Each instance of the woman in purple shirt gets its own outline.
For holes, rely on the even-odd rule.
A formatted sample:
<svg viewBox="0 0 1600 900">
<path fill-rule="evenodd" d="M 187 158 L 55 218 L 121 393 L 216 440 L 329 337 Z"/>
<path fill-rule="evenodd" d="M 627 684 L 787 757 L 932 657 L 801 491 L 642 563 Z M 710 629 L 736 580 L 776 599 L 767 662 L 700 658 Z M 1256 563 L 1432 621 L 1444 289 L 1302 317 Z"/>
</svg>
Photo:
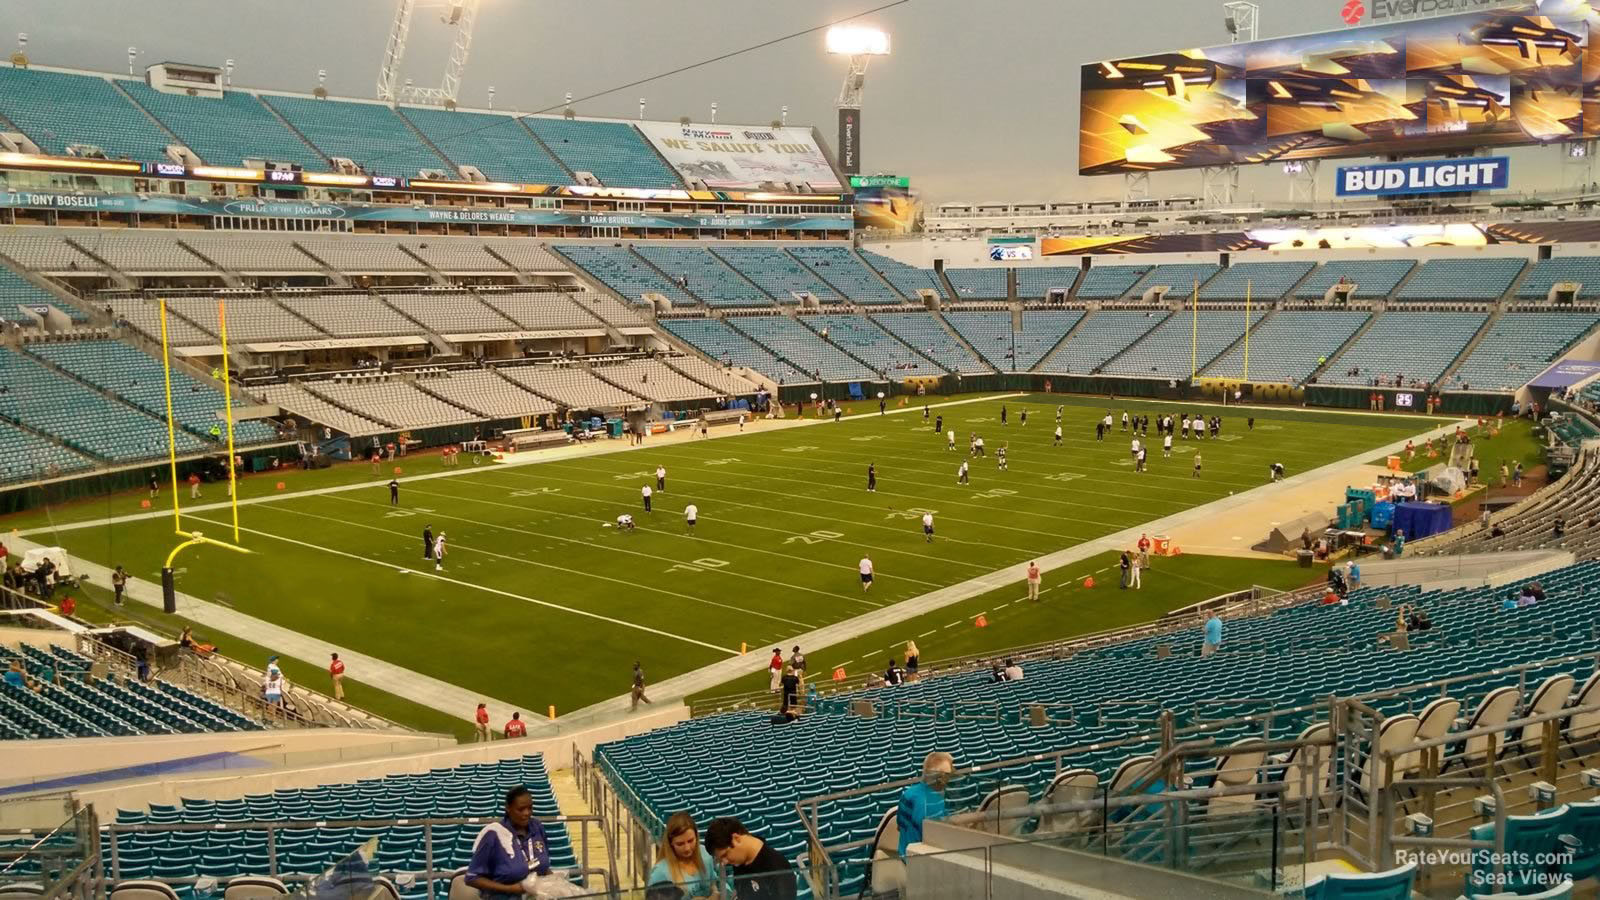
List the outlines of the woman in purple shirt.
<svg viewBox="0 0 1600 900">
<path fill-rule="evenodd" d="M 520 896 L 526 893 L 523 882 L 530 874 L 549 875 L 551 871 L 548 846 L 542 824 L 532 816 L 531 793 L 525 786 L 518 786 L 507 792 L 503 820 L 485 825 L 477 837 L 466 875 L 466 884 L 479 889 L 485 899 Z"/>
</svg>

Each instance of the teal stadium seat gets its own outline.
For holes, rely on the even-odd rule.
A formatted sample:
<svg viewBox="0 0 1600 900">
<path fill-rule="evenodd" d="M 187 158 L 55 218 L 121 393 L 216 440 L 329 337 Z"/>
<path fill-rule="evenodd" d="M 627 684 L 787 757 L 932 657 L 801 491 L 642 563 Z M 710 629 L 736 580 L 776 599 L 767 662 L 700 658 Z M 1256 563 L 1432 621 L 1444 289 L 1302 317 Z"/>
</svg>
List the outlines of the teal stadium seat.
<svg viewBox="0 0 1600 900">
<path fill-rule="evenodd" d="M 946 268 L 944 274 L 955 292 L 953 300 L 957 301 L 978 300 L 1005 300 L 1009 297 L 1007 269 L 1000 267 L 986 267 L 984 268 Z"/>
<path fill-rule="evenodd" d="M 632 124 L 534 116 L 526 116 L 521 121 L 566 168 L 573 172 L 588 171 L 605 185 L 641 188 L 682 189 L 683 182 Z"/>
<path fill-rule="evenodd" d="M 669 318 L 658 321 L 661 327 L 718 362 L 751 368 L 782 384 L 792 384 L 812 381 L 811 376 L 773 354 L 721 320 L 706 318 Z"/>
<path fill-rule="evenodd" d="M 1251 332 L 1249 347 L 1250 381 L 1257 382 L 1300 384 L 1314 372 L 1322 357 L 1331 357 L 1370 317 L 1370 312 L 1354 310 L 1309 310 L 1287 309 L 1275 312 Z M 1245 348 L 1242 341 L 1205 368 L 1201 374 L 1211 377 L 1238 378 L 1243 377 Z"/>
<path fill-rule="evenodd" d="M 64 155 L 69 144 L 95 145 L 112 158 L 122 157 L 143 161 L 166 161 L 165 148 L 178 141 L 164 132 L 122 94 L 107 78 L 12 67 L 0 67 L 0 113 L 48 154 Z"/>
<path fill-rule="evenodd" d="M 1112 300 L 1121 298 L 1152 269 L 1146 265 L 1131 265 L 1110 264 L 1095 266 L 1084 272 L 1075 295 L 1078 299 L 1091 300 Z"/>
<path fill-rule="evenodd" d="M 1034 367 L 1039 371 L 1090 374 L 1168 319 L 1171 314 L 1168 310 L 1135 310 L 1101 309 L 1090 314 L 1071 337 Z"/>
<path fill-rule="evenodd" d="M 873 371 L 835 346 L 822 339 L 817 332 L 785 316 L 757 316 L 732 317 L 724 321 L 766 350 L 786 361 L 805 375 L 806 380 L 824 379 L 830 381 L 870 381 L 877 377 Z"/>
<path fill-rule="evenodd" d="M 1294 295 L 1298 299 L 1321 300 L 1325 298 L 1329 290 L 1341 281 L 1354 286 L 1351 295 L 1353 299 L 1381 299 L 1387 297 L 1416 265 L 1416 260 L 1405 259 L 1401 260 L 1341 260 L 1329 261 L 1318 268 L 1295 290 Z"/>
<path fill-rule="evenodd" d="M 674 280 L 681 278 L 687 280 L 688 290 L 712 307 L 751 307 L 772 306 L 772 299 L 755 284 L 741 276 L 708 250 L 694 247 L 679 247 L 655 244 L 635 244 L 635 252 Z"/>
<path fill-rule="evenodd" d="M 572 174 L 536 140 L 522 123 L 521 117 L 509 114 L 455 111 L 434 108 L 400 107 L 398 112 L 455 165 L 474 165 L 490 180 L 540 184 L 570 185 L 576 183 Z"/>
<path fill-rule="evenodd" d="M 879 326 L 946 370 L 967 375 L 985 372 L 988 367 L 948 333 L 932 313 L 925 312 L 878 313 L 872 318 Z"/>
<path fill-rule="evenodd" d="M 1247 289 L 1251 300 L 1257 302 L 1272 302 L 1282 298 L 1315 267 L 1313 262 L 1294 262 L 1238 263 L 1226 269 L 1202 288 L 1199 299 L 1203 301 L 1241 301 L 1246 299 Z"/>
<path fill-rule="evenodd" d="M 262 94 L 260 98 L 279 113 L 324 156 L 348 158 L 366 172 L 414 178 L 424 169 L 450 173 L 451 168 L 443 158 L 422 144 L 410 127 L 394 110 L 381 103 L 368 103 Z"/>
<path fill-rule="evenodd" d="M 1083 270 L 1077 267 L 1029 266 L 1015 269 L 1017 298 L 1024 300 L 1044 300 L 1049 298 L 1049 291 L 1058 289 L 1071 292 Z"/>
<path fill-rule="evenodd" d="M 1600 317 L 1593 313 L 1514 311 L 1505 313 L 1488 328 L 1483 337 L 1448 380 L 1446 389 L 1485 391 L 1508 391 L 1517 389 L 1537 376 L 1553 361 L 1559 358 L 1600 322 Z"/>
<path fill-rule="evenodd" d="M 936 296 L 947 299 L 945 290 L 938 282 L 936 274 L 931 270 L 909 265 L 884 255 L 863 250 L 860 254 L 862 259 L 882 275 L 906 298 L 920 302 L 920 290 L 932 290 Z M 1003 279 L 1003 270 L 996 270 L 1001 272 Z"/>
<path fill-rule="evenodd" d="M 1407 282 L 1394 293 L 1395 299 L 1403 301 L 1488 301 L 1498 299 L 1507 292 L 1526 264 L 1524 260 L 1513 258 L 1495 258 L 1473 259 L 1446 258 L 1427 260 Z"/>
<path fill-rule="evenodd" d="M 870 318 L 851 314 L 818 314 L 799 317 L 799 321 L 877 371 L 896 379 L 912 376 L 944 375 L 943 369 L 889 335 Z"/>
<path fill-rule="evenodd" d="M 1579 283 L 1577 298 L 1592 299 L 1600 296 L 1600 256 L 1562 256 L 1539 261 L 1533 265 L 1515 292 L 1515 296 L 1520 299 L 1545 300 L 1556 283 Z"/>
<path fill-rule="evenodd" d="M 832 246 L 791 246 L 786 248 L 793 257 L 805 265 L 818 277 L 824 280 L 849 301 L 862 304 L 901 303 L 905 300 L 848 247 Z"/>
<path fill-rule="evenodd" d="M 1186 308 L 1174 313 L 1128 350 L 1102 369 L 1109 374 L 1171 378 L 1190 376 L 1192 365 L 1202 368 L 1235 342 L 1242 341 L 1245 330 L 1261 320 L 1266 311 L 1252 308 L 1247 315 L 1245 310 L 1208 310 L 1203 308 L 1196 312 Z"/>
<path fill-rule="evenodd" d="M 328 171 L 332 166 L 327 159 L 290 130 L 254 94 L 227 90 L 221 99 L 161 92 L 141 82 L 118 81 L 120 85 L 146 110 L 180 138 L 184 144 L 210 164 L 222 166 L 240 166 L 246 158 L 297 164 L 311 171 Z"/>
<path fill-rule="evenodd" d="M 1402 309 L 1387 311 L 1379 315 L 1368 330 L 1335 359 L 1318 378 L 1318 383 L 1338 385 L 1370 385 L 1375 377 L 1381 377 L 1391 384 L 1396 376 L 1402 376 L 1407 384 L 1434 382 L 1481 329 L 1488 316 L 1480 312 L 1412 311 Z"/>
</svg>

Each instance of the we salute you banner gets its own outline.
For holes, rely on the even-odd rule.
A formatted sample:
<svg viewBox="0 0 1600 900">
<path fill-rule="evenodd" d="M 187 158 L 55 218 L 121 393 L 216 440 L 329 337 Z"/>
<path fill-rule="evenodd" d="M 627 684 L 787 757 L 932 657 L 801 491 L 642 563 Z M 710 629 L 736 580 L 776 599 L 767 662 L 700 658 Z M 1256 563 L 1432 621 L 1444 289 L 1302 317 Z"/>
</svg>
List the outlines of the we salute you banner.
<svg viewBox="0 0 1600 900">
<path fill-rule="evenodd" d="M 806 184 L 821 189 L 837 191 L 841 189 L 838 177 L 808 129 L 641 122 L 637 126 L 674 168 L 686 179 L 700 179 L 711 189 L 754 189 L 764 182 Z"/>
</svg>

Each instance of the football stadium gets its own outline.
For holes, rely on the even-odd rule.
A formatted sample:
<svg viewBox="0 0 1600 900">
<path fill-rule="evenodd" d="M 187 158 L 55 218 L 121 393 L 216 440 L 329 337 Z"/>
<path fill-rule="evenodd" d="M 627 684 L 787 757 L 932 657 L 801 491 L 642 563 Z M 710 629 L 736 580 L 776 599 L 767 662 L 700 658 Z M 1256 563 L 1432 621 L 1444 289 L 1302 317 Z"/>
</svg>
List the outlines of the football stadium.
<svg viewBox="0 0 1600 900">
<path fill-rule="evenodd" d="M 827 3 L 440 0 L 122 5 L 18 0 L 0 21 L 0 191 L 0 900 L 750 898 L 1563 897 L 1600 892 L 1600 7 L 1587 0 L 1280 0 L 1094 9 L 1092 35 L 1073 4 Z"/>
</svg>

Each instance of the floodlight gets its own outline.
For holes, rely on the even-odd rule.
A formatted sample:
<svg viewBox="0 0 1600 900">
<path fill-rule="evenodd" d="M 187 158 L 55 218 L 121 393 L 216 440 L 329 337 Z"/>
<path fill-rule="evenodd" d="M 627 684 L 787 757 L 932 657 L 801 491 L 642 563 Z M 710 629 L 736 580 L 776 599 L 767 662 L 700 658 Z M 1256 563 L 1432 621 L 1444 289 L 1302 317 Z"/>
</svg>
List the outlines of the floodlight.
<svg viewBox="0 0 1600 900">
<path fill-rule="evenodd" d="M 830 28 L 826 34 L 826 51 L 832 54 L 856 56 L 861 55 L 890 55 L 890 42 L 889 35 L 880 29 L 858 25 L 841 25 Z"/>
</svg>

